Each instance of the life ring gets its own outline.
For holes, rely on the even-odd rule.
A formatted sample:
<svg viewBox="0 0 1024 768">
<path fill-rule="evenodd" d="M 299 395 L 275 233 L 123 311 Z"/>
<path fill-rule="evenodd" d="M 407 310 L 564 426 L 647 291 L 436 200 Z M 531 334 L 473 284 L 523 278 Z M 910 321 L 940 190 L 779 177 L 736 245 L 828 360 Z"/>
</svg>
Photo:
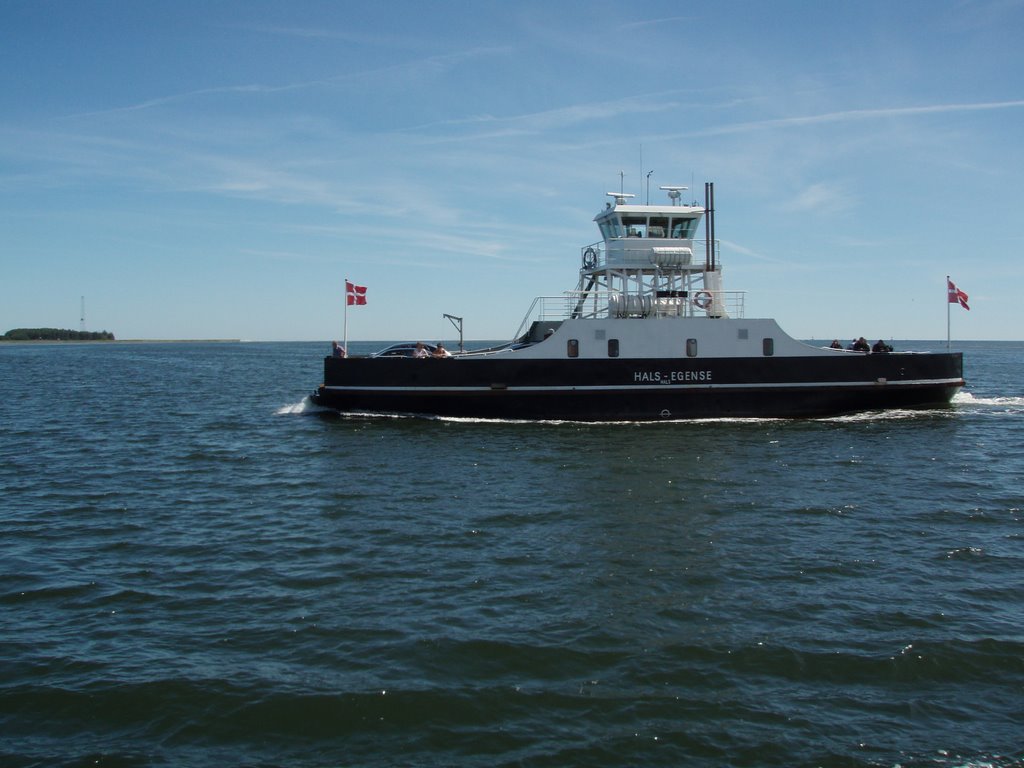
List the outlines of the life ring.
<svg viewBox="0 0 1024 768">
<path fill-rule="evenodd" d="M 711 306 L 712 302 L 712 293 L 703 290 L 696 293 L 693 299 L 693 304 L 700 309 L 705 310 Z"/>
<path fill-rule="evenodd" d="M 583 258 L 583 267 L 588 270 L 596 268 L 598 256 L 595 248 L 589 247 L 584 251 Z"/>
</svg>

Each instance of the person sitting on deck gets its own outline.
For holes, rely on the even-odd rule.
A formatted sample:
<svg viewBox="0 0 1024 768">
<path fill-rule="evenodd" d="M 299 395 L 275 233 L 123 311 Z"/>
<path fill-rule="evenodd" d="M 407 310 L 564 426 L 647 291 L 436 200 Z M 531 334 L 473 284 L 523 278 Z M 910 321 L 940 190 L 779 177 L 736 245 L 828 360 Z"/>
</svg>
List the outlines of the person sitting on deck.
<svg viewBox="0 0 1024 768">
<path fill-rule="evenodd" d="M 416 343 L 416 347 L 413 353 L 413 358 L 425 358 L 430 356 L 422 341 Z"/>
<path fill-rule="evenodd" d="M 865 338 L 862 336 L 854 341 L 852 347 L 853 351 L 866 352 L 870 352 L 870 347 Z"/>
<path fill-rule="evenodd" d="M 347 353 L 344 347 L 343 347 L 336 341 L 332 341 L 332 356 L 338 358 L 343 358 L 347 356 Z"/>
<path fill-rule="evenodd" d="M 438 342 L 433 353 L 433 357 L 438 358 L 442 358 L 451 357 L 451 353 L 446 350 L 441 342 Z"/>
<path fill-rule="evenodd" d="M 873 345 L 871 351 L 874 353 L 887 353 L 893 351 L 893 346 L 887 345 L 884 341 L 880 339 Z"/>
<path fill-rule="evenodd" d="M 830 346 L 833 349 L 843 349 L 841 342 L 840 343 L 838 339 L 834 339 Z"/>
</svg>

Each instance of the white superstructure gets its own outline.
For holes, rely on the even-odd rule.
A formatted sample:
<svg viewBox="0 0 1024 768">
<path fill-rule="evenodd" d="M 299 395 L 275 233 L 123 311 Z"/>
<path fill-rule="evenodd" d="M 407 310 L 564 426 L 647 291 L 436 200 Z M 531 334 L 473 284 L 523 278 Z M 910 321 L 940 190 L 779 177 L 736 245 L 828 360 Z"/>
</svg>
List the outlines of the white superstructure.
<svg viewBox="0 0 1024 768">
<path fill-rule="evenodd" d="M 540 341 L 537 332 L 562 343 L 536 344 L 515 351 L 524 357 L 565 357 L 564 345 L 575 339 L 579 357 L 608 358 L 611 339 L 622 355 L 635 358 L 685 356 L 745 357 L 832 354 L 836 351 L 812 347 L 789 337 L 772 319 L 744 319 L 744 292 L 723 289 L 722 266 L 714 233 L 713 185 L 707 184 L 704 205 L 679 203 L 686 186 L 665 186 L 669 199 L 662 204 L 634 205 L 630 194 L 608 192 L 612 199 L 595 218 L 603 239 L 580 248 L 579 281 L 575 289 L 553 297 L 537 297 L 520 327 L 517 338 L 532 326 L 532 342 Z"/>
</svg>

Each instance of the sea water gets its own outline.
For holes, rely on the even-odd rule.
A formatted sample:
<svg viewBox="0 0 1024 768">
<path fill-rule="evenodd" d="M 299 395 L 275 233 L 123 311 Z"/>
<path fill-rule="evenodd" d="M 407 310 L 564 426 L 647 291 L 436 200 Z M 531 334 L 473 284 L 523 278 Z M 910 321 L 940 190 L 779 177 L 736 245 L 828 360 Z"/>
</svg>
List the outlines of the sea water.
<svg viewBox="0 0 1024 768">
<path fill-rule="evenodd" d="M 1024 764 L 1024 386 L 1019 375 L 1024 343 L 960 343 L 968 386 L 948 409 L 875 413 L 813 421 L 736 420 L 645 424 L 528 423 L 328 416 L 309 407 L 307 394 L 320 382 L 325 343 L 1 345 L 0 373 L 0 766 L 1015 766 Z"/>
</svg>

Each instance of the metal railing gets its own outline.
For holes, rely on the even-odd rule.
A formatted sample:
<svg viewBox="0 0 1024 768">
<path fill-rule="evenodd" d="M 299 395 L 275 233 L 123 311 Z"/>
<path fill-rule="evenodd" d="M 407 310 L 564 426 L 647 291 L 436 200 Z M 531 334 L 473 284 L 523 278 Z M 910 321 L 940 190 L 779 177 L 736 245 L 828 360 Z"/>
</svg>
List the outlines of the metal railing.
<svg viewBox="0 0 1024 768">
<path fill-rule="evenodd" d="M 704 267 L 706 256 L 706 240 L 692 240 L 672 239 L 656 240 L 644 239 L 642 245 L 638 244 L 631 248 L 631 239 L 620 240 L 623 244 L 620 258 L 612 266 L 654 267 L 665 266 L 698 270 Z M 581 263 L 586 270 L 599 270 L 610 266 L 605 241 L 599 241 L 580 248 Z M 665 265 L 658 264 L 659 252 L 669 252 L 677 249 L 689 249 L 691 253 L 684 263 Z M 714 247 L 716 263 L 721 266 L 720 244 L 716 240 Z"/>
<path fill-rule="evenodd" d="M 691 294 L 684 292 L 670 292 L 676 295 L 622 293 L 611 291 L 567 291 L 558 296 L 540 296 L 535 298 L 515 334 L 514 339 L 520 338 L 534 321 L 553 322 L 571 318 L 598 319 L 613 317 L 630 318 L 709 317 L 715 312 L 733 318 L 743 318 L 745 314 L 745 291 L 721 291 L 716 294 L 710 291 L 698 290 Z"/>
</svg>

